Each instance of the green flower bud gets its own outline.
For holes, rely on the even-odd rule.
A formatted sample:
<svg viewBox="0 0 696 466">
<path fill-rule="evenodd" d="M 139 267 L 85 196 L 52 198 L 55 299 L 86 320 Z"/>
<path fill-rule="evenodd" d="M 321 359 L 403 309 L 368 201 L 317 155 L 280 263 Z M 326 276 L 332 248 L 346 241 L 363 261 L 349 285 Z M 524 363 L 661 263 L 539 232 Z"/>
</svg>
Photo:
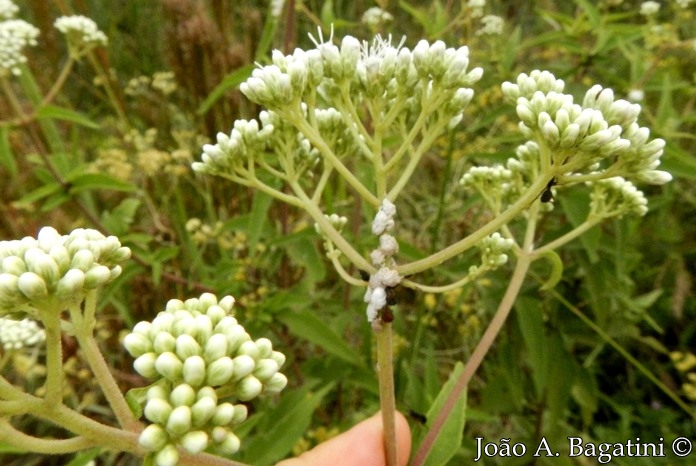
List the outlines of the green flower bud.
<svg viewBox="0 0 696 466">
<path fill-rule="evenodd" d="M 133 364 L 134 369 L 142 376 L 150 379 L 154 379 L 158 377 L 159 373 L 156 367 L 156 362 L 157 356 L 154 352 L 149 352 L 137 357 Z"/>
<path fill-rule="evenodd" d="M 215 333 L 222 333 L 226 334 L 228 330 L 238 326 L 238 321 L 234 317 L 230 316 L 225 316 L 215 325 L 214 330 Z"/>
<path fill-rule="evenodd" d="M 169 333 L 172 331 L 175 320 L 176 320 L 174 315 L 166 311 L 164 312 L 160 312 L 152 322 L 151 335 L 156 335 L 162 333 Z"/>
<path fill-rule="evenodd" d="M 191 407 L 192 417 L 192 426 L 198 428 L 205 424 L 215 415 L 217 406 L 215 399 L 206 397 L 201 399 L 200 399 Z"/>
<path fill-rule="evenodd" d="M 154 399 L 162 399 L 166 401 L 169 400 L 169 395 L 170 397 L 171 390 L 160 385 L 154 385 L 148 389 L 146 396 L 147 401 Z"/>
<path fill-rule="evenodd" d="M 269 339 L 265 338 L 260 338 L 255 342 L 259 352 L 259 358 L 264 359 L 269 358 L 272 352 L 272 343 Z"/>
<path fill-rule="evenodd" d="M 213 327 L 217 325 L 227 314 L 227 311 L 218 305 L 213 305 L 215 306 L 210 306 L 206 312 L 207 317 L 209 318 L 211 323 Z"/>
<path fill-rule="evenodd" d="M 75 296 L 83 291 L 85 276 L 84 272 L 78 269 L 70 269 L 58 282 L 56 289 L 56 295 L 62 299 L 66 299 Z"/>
<path fill-rule="evenodd" d="M 241 355 L 233 358 L 234 368 L 234 372 L 233 379 L 238 380 L 252 373 L 255 366 L 255 362 L 250 356 L 246 355 Z"/>
<path fill-rule="evenodd" d="M 221 426 L 217 426 L 212 429 L 211 434 L 211 440 L 216 443 L 222 443 L 225 439 L 227 435 L 228 431 L 228 429 L 224 427 Z"/>
<path fill-rule="evenodd" d="M 227 354 L 228 346 L 227 337 L 223 334 L 217 333 L 214 334 L 206 341 L 205 348 L 203 355 L 206 362 L 210 363 L 219 359 Z"/>
<path fill-rule="evenodd" d="M 194 318 L 194 327 L 190 333 L 199 341 L 203 342 L 207 341 L 212 334 L 213 330 L 213 326 L 210 318 L 206 315 L 199 315 Z"/>
<path fill-rule="evenodd" d="M 266 393 L 278 393 L 284 389 L 288 382 L 287 377 L 283 374 L 279 372 L 273 375 L 269 381 L 267 381 L 264 388 Z"/>
<path fill-rule="evenodd" d="M 95 261 L 94 254 L 88 249 L 84 249 L 80 248 L 79 250 L 75 251 L 71 261 L 70 268 L 78 269 L 84 272 L 89 271 L 93 266 Z M 74 244 L 71 244 L 68 250 L 70 252 Z"/>
<path fill-rule="evenodd" d="M 210 293 L 203 293 L 198 300 L 200 307 L 199 311 L 203 312 L 210 307 L 218 304 L 217 298 L 214 294 Z"/>
<path fill-rule="evenodd" d="M 230 424 L 239 424 L 246 420 L 248 415 L 248 409 L 246 405 L 242 404 L 238 404 L 234 406 L 234 413 L 230 422 Z"/>
<path fill-rule="evenodd" d="M 216 446 L 219 452 L 225 455 L 230 455 L 236 453 L 239 449 L 241 444 L 239 438 L 231 432 L 228 432 L 224 440 L 218 444 Z"/>
<path fill-rule="evenodd" d="M 226 402 L 218 405 L 215 409 L 214 415 L 211 419 L 211 423 L 216 426 L 227 426 L 234 420 L 235 416 L 235 406 L 228 402 Z"/>
<path fill-rule="evenodd" d="M 278 364 L 274 360 L 270 359 L 261 359 L 257 364 L 252 374 L 262 382 L 266 382 L 278 372 L 279 368 Z"/>
<path fill-rule="evenodd" d="M 166 352 L 174 352 L 176 345 L 176 340 L 174 336 L 169 333 L 165 332 L 157 333 L 153 345 L 154 351 L 160 354 Z"/>
<path fill-rule="evenodd" d="M 85 274 L 85 278 L 84 287 L 88 289 L 95 289 L 101 287 L 107 283 L 108 283 L 111 278 L 111 270 L 107 267 L 102 265 L 98 265 L 89 269 Z"/>
<path fill-rule="evenodd" d="M 165 447 L 169 441 L 169 437 L 165 430 L 160 426 L 156 424 L 149 424 L 141 433 L 139 439 L 139 444 L 148 451 L 158 451 Z"/>
<path fill-rule="evenodd" d="M 196 387 L 202 385 L 206 377 L 206 367 L 205 362 L 202 357 L 196 355 L 189 357 L 184 361 L 183 370 L 183 379 L 189 384 Z"/>
<path fill-rule="evenodd" d="M 248 401 L 256 397 L 262 392 L 263 386 L 261 382 L 255 377 L 251 375 L 248 375 L 241 380 L 237 386 L 237 394 L 238 398 L 242 401 Z"/>
<path fill-rule="evenodd" d="M 45 281 L 40 276 L 33 272 L 25 272 L 18 278 L 17 285 L 18 289 L 28 298 L 32 300 L 38 300 L 46 298 L 48 295 L 48 290 Z"/>
<path fill-rule="evenodd" d="M 179 454 L 175 446 L 170 444 L 162 448 L 155 456 L 155 462 L 157 466 L 176 466 L 179 461 Z"/>
<path fill-rule="evenodd" d="M 184 303 L 180 300 L 176 299 L 172 299 L 167 302 L 167 303 L 165 307 L 165 312 L 172 313 L 177 310 L 180 310 L 184 308 Z"/>
<path fill-rule="evenodd" d="M 123 341 L 123 345 L 132 356 L 137 358 L 141 356 L 146 353 L 153 351 L 153 347 L 152 343 L 149 338 L 141 333 L 134 332 L 126 335 Z"/>
<path fill-rule="evenodd" d="M 220 300 L 218 304 L 221 308 L 225 310 L 228 314 L 231 313 L 234 305 L 235 301 L 234 297 L 227 295 Z"/>
<path fill-rule="evenodd" d="M 199 389 L 196 396 L 196 400 L 200 400 L 204 398 L 208 398 L 213 399 L 216 404 L 218 400 L 216 391 L 213 387 L 209 386 L 204 386 Z"/>
<path fill-rule="evenodd" d="M 183 435 L 191 429 L 191 409 L 187 406 L 178 406 L 171 412 L 166 425 L 167 432 L 168 431 L 175 435 Z"/>
<path fill-rule="evenodd" d="M 155 362 L 155 366 L 158 372 L 171 381 L 176 382 L 182 380 L 183 364 L 179 358 L 173 352 L 165 352 L 158 356 Z"/>
<path fill-rule="evenodd" d="M 181 383 L 174 388 L 171 393 L 169 397 L 170 401 L 175 407 L 186 406 L 192 406 L 196 400 L 196 392 L 193 387 L 185 383 Z"/>
<path fill-rule="evenodd" d="M 180 334 L 176 339 L 176 353 L 180 359 L 184 360 L 192 356 L 196 356 L 202 354 L 202 350 L 201 347 L 195 339 L 194 337 L 188 334 Z M 175 324 L 175 329 L 177 326 Z"/>
<path fill-rule="evenodd" d="M 207 448 L 209 439 L 207 433 L 202 431 L 194 431 L 186 434 L 180 439 L 180 443 L 183 448 L 189 452 L 194 454 L 199 453 Z"/>
<path fill-rule="evenodd" d="M 246 355 L 250 357 L 256 362 L 259 358 L 260 352 L 255 342 L 251 341 L 247 341 L 242 343 L 237 352 L 238 354 L 242 355 Z"/>
<path fill-rule="evenodd" d="M 212 386 L 219 386 L 228 383 L 234 374 L 234 364 L 232 359 L 226 356 L 224 356 L 210 363 L 207 370 L 206 384 Z"/>
<path fill-rule="evenodd" d="M 122 268 L 120 265 L 116 265 L 110 269 L 110 276 L 108 282 L 110 282 L 114 280 L 120 276 L 122 272 Z"/>
<path fill-rule="evenodd" d="M 0 304 L 3 303 L 8 306 L 16 305 L 19 301 L 24 299 L 24 297 L 19 290 L 18 285 L 18 276 L 8 273 L 2 273 L 0 276 Z"/>
<path fill-rule="evenodd" d="M 284 354 L 280 352 L 277 351 L 273 351 L 270 356 L 270 359 L 273 359 L 278 365 L 278 367 L 282 367 L 286 360 L 286 358 Z"/>
<path fill-rule="evenodd" d="M 145 417 L 154 423 L 164 425 L 167 421 L 173 409 L 169 403 L 163 399 L 159 398 L 153 398 L 146 403 L 144 410 Z"/>
<path fill-rule="evenodd" d="M 63 245 L 55 245 L 49 250 L 49 254 L 51 258 L 55 261 L 59 268 L 61 273 L 65 273 L 70 267 L 71 260 L 67 248 Z"/>
<path fill-rule="evenodd" d="M 17 276 L 17 277 L 27 271 L 25 262 L 19 257 L 15 256 L 8 256 L 3 259 L 0 265 L 0 272 L 11 274 Z"/>
</svg>

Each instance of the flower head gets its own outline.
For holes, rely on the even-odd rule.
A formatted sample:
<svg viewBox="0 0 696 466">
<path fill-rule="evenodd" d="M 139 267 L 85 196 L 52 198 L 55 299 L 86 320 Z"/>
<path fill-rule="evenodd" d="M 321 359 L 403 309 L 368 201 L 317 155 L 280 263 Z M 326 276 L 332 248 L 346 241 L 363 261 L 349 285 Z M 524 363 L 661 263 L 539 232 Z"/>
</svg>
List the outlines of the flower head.
<svg viewBox="0 0 696 466">
<path fill-rule="evenodd" d="M 0 20 L 4 20 L 14 18 L 17 13 L 18 13 L 19 9 L 11 0 L 0 0 Z"/>
<path fill-rule="evenodd" d="M 21 240 L 5 241 L 0 242 L 0 313 L 21 311 L 34 312 L 50 300 L 65 308 L 71 303 L 80 302 L 88 290 L 99 288 L 114 280 L 121 272 L 120 263 L 130 257 L 130 249 L 122 246 L 117 238 L 113 236 L 106 237 L 98 231 L 89 229 L 75 229 L 68 235 L 61 235 L 52 227 L 43 227 L 36 238 L 26 237 Z"/>
<path fill-rule="evenodd" d="M 36 322 L 27 318 L 20 320 L 15 320 L 7 318 L 0 318 L 0 344 L 7 350 L 16 350 L 37 345 L 45 340 L 45 332 L 42 328 L 38 326 Z"/>
<path fill-rule="evenodd" d="M 107 36 L 101 31 L 93 20 L 81 15 L 76 15 L 72 16 L 65 16 L 57 18 L 53 25 L 66 36 L 71 56 L 76 59 L 83 55 L 88 51 L 99 46 L 105 46 L 108 41 Z"/>
<path fill-rule="evenodd" d="M 40 30 L 25 21 L 18 19 L 9 19 L 4 21 L 0 22 L 0 76 L 17 75 L 21 73 L 20 65 L 28 61 L 23 54 L 24 47 L 33 46 L 37 44 L 37 38 Z"/>
</svg>

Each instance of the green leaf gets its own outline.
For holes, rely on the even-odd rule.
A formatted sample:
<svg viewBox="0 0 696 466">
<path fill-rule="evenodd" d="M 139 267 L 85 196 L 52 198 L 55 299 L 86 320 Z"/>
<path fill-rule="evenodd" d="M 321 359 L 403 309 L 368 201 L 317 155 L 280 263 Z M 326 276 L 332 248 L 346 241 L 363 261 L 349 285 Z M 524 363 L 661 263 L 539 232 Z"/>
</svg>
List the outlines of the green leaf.
<svg viewBox="0 0 696 466">
<path fill-rule="evenodd" d="M 356 366 L 361 366 L 362 362 L 355 350 L 347 345 L 342 337 L 339 335 L 328 325 L 326 320 L 323 320 L 311 312 L 306 311 L 300 312 L 287 311 L 287 312 L 277 314 L 276 318 L 278 319 L 290 329 L 292 333 L 313 343 L 321 347 L 331 354 L 347 362 Z"/>
<path fill-rule="evenodd" d="M 0 126 L 0 164 L 7 169 L 11 177 L 15 177 L 18 171 L 16 161 L 9 142 L 9 134 L 10 126 Z"/>
<path fill-rule="evenodd" d="M 134 198 L 129 198 L 123 200 L 117 207 L 110 211 L 105 211 L 102 215 L 101 222 L 109 232 L 114 235 L 119 236 L 127 232 L 135 217 L 137 210 L 141 204 L 141 200 Z"/>
<path fill-rule="evenodd" d="M 71 186 L 71 192 L 75 193 L 85 191 L 97 189 L 114 190 L 119 191 L 130 192 L 135 190 L 135 186 L 129 183 L 120 180 L 107 174 L 99 173 L 83 173 L 73 176 L 68 180 Z"/>
<path fill-rule="evenodd" d="M 424 463 L 427 466 L 436 466 L 445 465 L 457 452 L 461 447 L 463 436 L 463 431 L 466 421 L 466 390 L 461 394 L 450 412 Z M 464 368 L 464 365 L 458 361 L 450 375 L 449 379 L 442 388 L 427 414 L 427 424 L 428 428 L 432 428 L 432 423 L 442 409 L 445 402 L 452 391 Z"/>
<path fill-rule="evenodd" d="M 233 72 L 229 74 L 215 87 L 201 104 L 196 112 L 200 115 L 205 115 L 216 102 L 223 97 L 225 93 L 231 89 L 235 89 L 250 76 L 255 66 L 250 64 L 237 69 Z"/>
<path fill-rule="evenodd" d="M 326 274 L 323 262 L 322 257 L 317 250 L 315 243 L 305 235 L 298 236 L 293 234 L 293 239 L 286 244 L 286 250 L 289 256 L 293 261 L 297 265 L 304 268 L 306 273 L 306 282 L 315 283 L 324 279 Z M 314 233 L 313 228 L 309 233 Z"/>
<path fill-rule="evenodd" d="M 38 110 L 36 115 L 38 119 L 54 119 L 73 122 L 83 126 L 95 129 L 100 129 L 99 125 L 86 116 L 78 112 L 68 109 L 52 105 L 45 105 Z"/>
<path fill-rule="evenodd" d="M 254 195 L 248 227 L 248 251 L 256 251 L 256 246 L 268 224 L 268 213 L 270 205 L 273 200 L 271 196 L 260 191 L 256 191 Z"/>
<path fill-rule="evenodd" d="M 55 182 L 51 182 L 50 184 L 46 184 L 30 192 L 21 198 L 19 201 L 22 204 L 29 204 L 45 198 L 55 194 L 62 191 L 62 187 L 59 183 Z"/>
<path fill-rule="evenodd" d="M 541 399 L 547 384 L 548 375 L 549 353 L 547 350 L 547 338 L 545 334 L 543 320 L 543 314 L 539 300 L 522 296 L 520 296 L 515 304 L 516 314 L 516 319 L 527 348 L 529 361 L 532 371 L 531 375 L 533 380 L 537 399 Z"/>
</svg>

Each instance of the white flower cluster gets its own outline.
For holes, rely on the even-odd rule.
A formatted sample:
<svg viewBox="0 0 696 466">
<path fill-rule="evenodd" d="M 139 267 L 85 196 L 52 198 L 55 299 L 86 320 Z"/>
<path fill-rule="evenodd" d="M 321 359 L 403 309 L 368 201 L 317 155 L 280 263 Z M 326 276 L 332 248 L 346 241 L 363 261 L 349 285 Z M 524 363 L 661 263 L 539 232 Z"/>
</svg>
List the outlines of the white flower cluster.
<svg viewBox="0 0 696 466">
<path fill-rule="evenodd" d="M 630 182 L 621 177 L 614 177 L 592 183 L 593 189 L 590 195 L 590 203 L 591 215 L 595 215 L 603 217 L 617 216 L 621 216 L 627 213 L 631 213 L 640 216 L 644 215 L 648 212 L 647 204 L 647 200 L 642 192 L 639 190 Z"/>
<path fill-rule="evenodd" d="M 14 18 L 17 13 L 18 13 L 19 9 L 11 0 L 0 0 L 0 19 L 3 20 Z"/>
<path fill-rule="evenodd" d="M 475 18 L 483 16 L 483 11 L 486 4 L 486 0 L 468 0 L 467 5 L 472 11 L 471 16 Z"/>
<path fill-rule="evenodd" d="M 70 234 L 61 236 L 54 228 L 44 227 L 39 231 L 37 238 L 26 237 L 21 240 L 4 241 L 0 242 L 0 313 L 24 311 L 31 312 L 41 307 L 51 300 L 56 304 L 66 307 L 69 303 L 81 301 L 86 291 L 99 288 L 110 282 L 120 275 L 122 270 L 119 264 L 131 256 L 130 248 L 122 247 L 117 237 L 112 236 L 106 237 L 98 231 L 90 229 L 75 229 Z"/>
<path fill-rule="evenodd" d="M 477 274 L 484 270 L 491 270 L 501 266 L 507 263 L 508 257 L 507 253 L 514 245 L 514 240 L 503 238 L 497 231 L 491 235 L 485 238 L 477 245 L 482 253 L 481 267 L 472 266 L 469 270 L 470 274 Z"/>
<path fill-rule="evenodd" d="M 372 233 L 379 236 L 380 246 L 371 252 L 370 257 L 373 264 L 380 269 L 370 277 L 364 299 L 367 304 L 366 311 L 368 322 L 373 322 L 378 318 L 380 311 L 388 305 L 387 298 L 387 289 L 397 286 L 401 281 L 401 277 L 391 266 L 392 259 L 399 249 L 397 240 L 389 232 L 395 226 L 394 217 L 396 213 L 396 206 L 385 197 L 372 223 Z"/>
<path fill-rule="evenodd" d="M 75 59 L 85 52 L 99 46 L 105 46 L 108 42 L 107 36 L 100 30 L 95 22 L 91 19 L 81 15 L 59 17 L 55 20 L 54 25 L 59 31 L 65 35 L 72 55 Z"/>
<path fill-rule="evenodd" d="M 334 228 L 340 233 L 348 221 L 347 217 L 343 216 L 338 216 L 340 215 L 334 213 L 330 215 L 325 215 L 325 217 Z M 314 227 L 316 232 L 320 235 L 325 236 L 319 224 L 315 223 Z"/>
<path fill-rule="evenodd" d="M 24 48 L 28 46 L 36 46 L 40 30 L 23 20 L 17 19 L 9 19 L 0 22 L 0 77 L 8 76 L 11 74 L 17 76 L 21 74 L 21 69 L 19 65 L 26 63 L 27 59 L 23 54 Z"/>
<path fill-rule="evenodd" d="M 365 11 L 360 21 L 371 29 L 375 30 L 383 24 L 391 23 L 394 19 L 392 15 L 388 12 L 378 7 L 371 7 Z"/>
<path fill-rule="evenodd" d="M 5 350 L 18 350 L 27 347 L 31 347 L 41 342 L 45 341 L 45 332 L 34 320 L 26 318 L 21 320 L 15 320 L 8 318 L 0 318 L 0 342 Z"/>
<path fill-rule="evenodd" d="M 481 29 L 476 32 L 476 35 L 499 35 L 503 34 L 504 26 L 504 21 L 502 17 L 494 15 L 487 15 L 480 19 L 483 25 Z"/>
<path fill-rule="evenodd" d="M 277 393 L 285 387 L 287 379 L 279 370 L 285 361 L 285 356 L 272 348 L 271 342 L 264 338 L 254 341 L 232 315 L 234 300 L 230 295 L 218 300 L 213 294 L 205 293 L 201 297 L 183 301 L 170 299 L 164 311 L 159 313 L 152 322 L 140 321 L 124 339 L 124 346 L 135 359 L 134 369 L 146 378 L 163 380 L 149 389 L 144 409 L 144 416 L 153 423 L 144 430 L 140 438 L 141 445 L 156 453 L 155 460 L 159 466 L 173 465 L 178 461 L 177 444 L 194 453 L 205 450 L 226 455 L 236 452 L 241 442 L 229 429 L 246 419 L 247 410 L 243 404 L 219 401 L 230 396 L 235 401 L 248 401 L 263 393 Z"/>
<path fill-rule="evenodd" d="M 657 14 L 660 8 L 660 3 L 653 1 L 646 1 L 641 3 L 640 8 L 640 14 L 647 17 Z"/>
<path fill-rule="evenodd" d="M 501 199 L 509 193 L 512 187 L 513 171 L 500 165 L 489 166 L 476 166 L 471 168 L 464 174 L 460 180 L 460 185 L 466 188 L 474 189 L 478 191 L 485 197 L 489 197 Z"/>
<path fill-rule="evenodd" d="M 666 141 L 658 138 L 648 142 L 650 132 L 648 128 L 640 127 L 636 121 L 642 107 L 622 99 L 615 101 L 613 90 L 596 85 L 588 90 L 581 105 L 574 103 L 572 95 L 563 93 L 564 83 L 546 71 L 541 72 L 537 70 L 529 74 L 521 73 L 516 84 L 503 82 L 502 89 L 507 98 L 517 104 L 516 111 L 521 120 L 520 127 L 524 134 L 530 137 L 541 137 L 553 152 L 556 172 L 565 174 L 581 172 L 601 162 L 607 164 L 604 168 L 608 170 L 610 166 L 622 174 L 647 183 L 662 184 L 671 180 L 671 174 L 657 170 Z"/>
</svg>

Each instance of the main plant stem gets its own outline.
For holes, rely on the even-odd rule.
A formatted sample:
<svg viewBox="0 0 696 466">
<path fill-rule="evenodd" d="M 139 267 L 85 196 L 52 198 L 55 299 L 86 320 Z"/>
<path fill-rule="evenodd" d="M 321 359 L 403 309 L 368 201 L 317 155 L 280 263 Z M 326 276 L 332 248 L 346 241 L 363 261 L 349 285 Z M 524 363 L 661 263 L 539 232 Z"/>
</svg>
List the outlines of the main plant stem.
<svg viewBox="0 0 696 466">
<path fill-rule="evenodd" d="M 397 462 L 397 453 L 395 419 L 395 405 L 392 338 L 392 327 L 391 323 L 381 323 L 379 327 L 374 328 L 374 332 L 377 342 L 378 377 L 380 398 L 381 413 L 382 417 L 386 466 L 396 466 Z"/>
</svg>

